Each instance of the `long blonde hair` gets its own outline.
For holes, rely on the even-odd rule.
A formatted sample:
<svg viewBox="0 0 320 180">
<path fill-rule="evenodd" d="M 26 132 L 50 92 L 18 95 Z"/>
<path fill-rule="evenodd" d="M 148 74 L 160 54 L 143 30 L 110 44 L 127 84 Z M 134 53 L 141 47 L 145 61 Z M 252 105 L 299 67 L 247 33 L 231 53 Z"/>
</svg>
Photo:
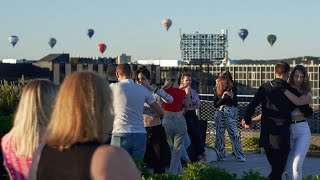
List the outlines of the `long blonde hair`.
<svg viewBox="0 0 320 180">
<path fill-rule="evenodd" d="M 22 92 L 20 100 L 14 119 L 14 124 L 11 133 L 14 139 L 15 149 L 15 155 L 22 157 L 32 157 L 32 156 L 39 144 L 41 139 L 41 134 L 45 129 L 49 121 L 52 109 L 53 102 L 57 92 L 57 86 L 53 82 L 46 80 L 33 80 L 25 85 Z"/>
<path fill-rule="evenodd" d="M 67 76 L 62 85 L 58 94 L 52 115 L 52 117 L 47 129 L 47 132 L 45 136 L 45 143 L 52 147 L 57 148 L 61 150 L 66 149 L 77 143 L 82 143 L 92 141 L 97 141 L 102 143 L 107 133 L 111 133 L 114 119 L 113 106 L 113 99 L 111 90 L 108 83 L 105 83 L 103 79 L 97 74 L 89 72 L 76 72 Z"/>
</svg>

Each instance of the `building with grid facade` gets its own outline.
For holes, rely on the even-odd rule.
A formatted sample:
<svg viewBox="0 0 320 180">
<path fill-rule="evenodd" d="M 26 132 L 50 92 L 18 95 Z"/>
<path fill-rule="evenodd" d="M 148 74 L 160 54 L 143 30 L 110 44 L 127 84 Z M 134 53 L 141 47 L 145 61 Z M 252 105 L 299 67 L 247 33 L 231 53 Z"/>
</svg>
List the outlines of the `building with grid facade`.
<svg viewBox="0 0 320 180">
<path fill-rule="evenodd" d="M 215 80 L 219 77 L 222 72 L 227 70 L 231 72 L 233 79 L 236 84 L 238 88 L 238 93 L 241 95 L 253 95 L 258 90 L 259 86 L 270 81 L 274 78 L 274 65 L 232 65 L 223 67 L 215 65 L 211 65 L 201 66 L 194 65 L 192 66 L 182 66 L 173 68 L 165 67 L 160 67 L 161 73 L 161 79 L 163 84 L 165 76 L 168 71 L 172 70 L 180 72 L 189 72 L 192 76 L 194 81 L 193 86 L 199 93 L 210 94 L 212 93 L 215 86 Z M 318 98 L 320 94 L 319 82 L 320 78 L 320 66 L 315 64 L 311 65 L 305 65 L 308 71 L 309 78 L 313 96 Z M 318 100 L 314 100 L 313 104 L 319 104 Z M 291 68 L 295 67 L 291 64 Z"/>
</svg>

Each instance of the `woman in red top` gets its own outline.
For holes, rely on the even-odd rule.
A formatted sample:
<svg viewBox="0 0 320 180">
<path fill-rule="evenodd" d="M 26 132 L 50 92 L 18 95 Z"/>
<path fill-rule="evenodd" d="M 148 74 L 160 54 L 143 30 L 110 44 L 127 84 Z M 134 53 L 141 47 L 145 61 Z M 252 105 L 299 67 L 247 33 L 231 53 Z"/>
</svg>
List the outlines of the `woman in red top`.
<svg viewBox="0 0 320 180">
<path fill-rule="evenodd" d="M 178 174 L 182 172 L 181 159 L 183 145 L 187 131 L 187 127 L 185 119 L 183 115 L 182 108 L 183 104 L 188 108 L 190 104 L 190 96 L 191 92 L 190 87 L 187 87 L 183 90 L 179 89 L 178 77 L 175 73 L 171 72 L 167 76 L 165 84 L 163 87 L 164 91 L 171 95 L 173 98 L 173 102 L 170 104 L 164 102 L 162 105 L 164 111 L 164 115 L 162 124 L 165 129 L 168 143 L 170 147 L 171 151 L 171 160 L 170 164 L 169 173 L 174 174 Z"/>
</svg>

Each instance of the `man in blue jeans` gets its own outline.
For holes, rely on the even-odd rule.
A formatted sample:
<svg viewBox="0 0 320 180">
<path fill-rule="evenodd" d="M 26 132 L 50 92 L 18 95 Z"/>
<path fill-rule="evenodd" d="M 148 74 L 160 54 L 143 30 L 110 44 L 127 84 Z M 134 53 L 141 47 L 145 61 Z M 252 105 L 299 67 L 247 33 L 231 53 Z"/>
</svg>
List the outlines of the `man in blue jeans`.
<svg viewBox="0 0 320 180">
<path fill-rule="evenodd" d="M 156 101 L 149 90 L 144 86 L 139 85 L 135 83 L 131 78 L 132 73 L 129 64 L 119 64 L 116 69 L 116 75 L 119 81 L 119 82 L 112 85 L 110 87 L 113 93 L 114 101 L 113 101 L 115 117 L 113 127 L 111 145 L 119 146 L 127 150 L 133 159 L 143 159 L 146 147 L 146 131 L 144 127 L 143 118 L 144 103 L 146 103 L 161 117 L 163 117 L 163 113 L 161 108 Z"/>
</svg>

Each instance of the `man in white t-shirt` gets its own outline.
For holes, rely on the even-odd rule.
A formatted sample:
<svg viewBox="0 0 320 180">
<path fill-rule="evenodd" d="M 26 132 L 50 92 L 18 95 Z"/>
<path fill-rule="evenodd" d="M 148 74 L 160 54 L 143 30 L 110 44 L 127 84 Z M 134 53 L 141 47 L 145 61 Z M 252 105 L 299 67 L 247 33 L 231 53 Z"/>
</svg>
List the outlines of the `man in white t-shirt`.
<svg viewBox="0 0 320 180">
<path fill-rule="evenodd" d="M 156 101 L 149 90 L 145 87 L 137 84 L 131 79 L 131 67 L 127 64 L 119 64 L 116 69 L 116 75 L 119 81 L 120 82 L 113 84 L 115 85 L 110 86 L 113 92 L 114 99 L 113 103 L 115 116 L 113 127 L 111 145 L 119 146 L 127 150 L 133 159 L 143 159 L 146 147 L 146 131 L 144 127 L 143 118 L 144 103 L 146 103 L 156 112 L 162 117 L 163 113 L 161 108 Z"/>
</svg>

